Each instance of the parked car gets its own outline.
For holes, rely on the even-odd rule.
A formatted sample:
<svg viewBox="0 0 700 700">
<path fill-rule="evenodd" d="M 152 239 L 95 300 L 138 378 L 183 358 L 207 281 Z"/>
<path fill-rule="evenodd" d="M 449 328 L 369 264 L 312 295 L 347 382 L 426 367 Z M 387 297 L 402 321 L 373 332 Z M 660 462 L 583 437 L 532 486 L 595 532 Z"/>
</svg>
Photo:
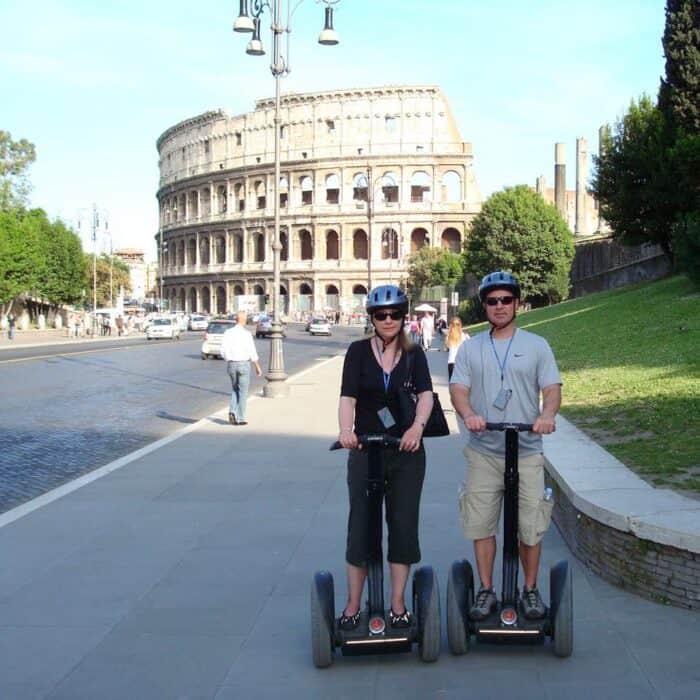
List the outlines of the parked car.
<svg viewBox="0 0 700 700">
<path fill-rule="evenodd" d="M 201 359 L 205 360 L 211 357 L 221 358 L 221 354 L 220 350 L 223 336 L 226 330 L 235 326 L 235 321 L 223 319 L 217 319 L 208 323 L 201 348 Z"/>
<path fill-rule="evenodd" d="M 311 320 L 309 328 L 309 332 L 312 336 L 319 335 L 331 335 L 331 326 L 327 319 L 322 317 L 316 317 Z"/>
<path fill-rule="evenodd" d="M 209 323 L 208 319 L 202 315 L 192 315 L 189 319 L 188 326 L 188 330 L 195 331 L 206 331 Z"/>
<path fill-rule="evenodd" d="M 146 339 L 149 340 L 162 338 L 175 339 L 180 340 L 181 331 L 179 325 L 171 318 L 155 318 L 149 324 L 146 331 Z"/>
</svg>

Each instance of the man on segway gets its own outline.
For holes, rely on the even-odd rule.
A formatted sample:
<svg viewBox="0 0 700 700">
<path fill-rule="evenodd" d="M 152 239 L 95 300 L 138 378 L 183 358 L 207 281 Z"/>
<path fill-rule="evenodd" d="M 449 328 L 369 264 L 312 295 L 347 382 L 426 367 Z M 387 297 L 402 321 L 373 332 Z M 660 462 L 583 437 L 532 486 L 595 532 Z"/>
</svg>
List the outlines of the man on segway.
<svg viewBox="0 0 700 700">
<path fill-rule="evenodd" d="M 496 536 L 504 491 L 505 438 L 503 432 L 487 431 L 487 423 L 505 422 L 532 424 L 532 432 L 521 433 L 519 442 L 518 547 L 524 574 L 524 586 L 519 602 L 522 615 L 534 621 L 545 616 L 546 609 L 536 585 L 541 553 L 541 539 L 550 524 L 552 505 L 544 496 L 544 460 L 541 436 L 555 431 L 555 418 L 561 404 L 561 379 L 552 350 L 544 338 L 516 327 L 516 315 L 521 295 L 519 282 L 509 272 L 497 271 L 483 277 L 478 291 L 491 328 L 462 344 L 457 354 L 450 384 L 450 395 L 454 407 L 469 432 L 468 444 L 464 451 L 467 461 L 467 477 L 460 498 L 460 508 L 465 538 L 473 540 L 480 587 L 468 614 L 472 620 L 484 620 L 496 609 L 497 599 L 493 584 L 493 572 L 496 553 Z"/>
</svg>

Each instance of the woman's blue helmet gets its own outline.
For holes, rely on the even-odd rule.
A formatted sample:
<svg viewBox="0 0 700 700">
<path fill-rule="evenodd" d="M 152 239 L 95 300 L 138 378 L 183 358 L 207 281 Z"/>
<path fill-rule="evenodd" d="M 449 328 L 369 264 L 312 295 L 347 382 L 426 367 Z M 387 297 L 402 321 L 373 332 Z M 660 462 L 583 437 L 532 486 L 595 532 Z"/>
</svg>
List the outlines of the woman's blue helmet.
<svg viewBox="0 0 700 700">
<path fill-rule="evenodd" d="M 521 293 L 520 286 L 516 278 L 508 272 L 502 271 L 494 271 L 484 276 L 479 286 L 478 293 L 482 303 L 488 293 L 496 289 L 508 289 L 517 299 L 521 299 Z"/>
<path fill-rule="evenodd" d="M 367 313 L 371 315 L 375 311 L 385 308 L 396 308 L 400 310 L 405 314 L 408 312 L 408 299 L 404 292 L 398 287 L 394 285 L 381 285 L 371 290 L 367 297 L 366 306 Z"/>
</svg>

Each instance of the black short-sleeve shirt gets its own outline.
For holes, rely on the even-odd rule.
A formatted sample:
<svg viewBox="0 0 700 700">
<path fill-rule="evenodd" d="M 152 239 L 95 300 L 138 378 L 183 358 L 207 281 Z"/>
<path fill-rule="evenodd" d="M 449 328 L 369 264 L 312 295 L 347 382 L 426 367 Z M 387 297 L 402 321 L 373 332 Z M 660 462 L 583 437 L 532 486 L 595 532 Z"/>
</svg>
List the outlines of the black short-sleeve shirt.
<svg viewBox="0 0 700 700">
<path fill-rule="evenodd" d="M 342 379 L 341 396 L 356 398 L 355 417 L 355 432 L 359 434 L 384 432 L 399 437 L 404 433 L 398 425 L 399 415 L 398 389 L 405 383 L 407 368 L 407 353 L 403 351 L 398 363 L 391 373 L 387 391 L 385 391 L 382 368 L 377 361 L 371 347 L 372 338 L 352 342 L 345 357 Z M 432 383 L 425 354 L 421 348 L 417 347 L 411 351 L 413 355 L 413 383 L 416 393 L 432 390 Z M 386 430 L 377 412 L 384 407 L 388 408 L 397 424 Z"/>
</svg>

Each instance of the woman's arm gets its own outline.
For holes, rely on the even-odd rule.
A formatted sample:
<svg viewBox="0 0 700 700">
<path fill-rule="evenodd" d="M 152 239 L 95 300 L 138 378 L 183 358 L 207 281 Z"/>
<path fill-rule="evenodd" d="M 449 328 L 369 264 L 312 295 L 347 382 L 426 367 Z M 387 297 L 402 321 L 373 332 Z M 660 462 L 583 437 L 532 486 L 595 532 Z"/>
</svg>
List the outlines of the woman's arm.
<svg viewBox="0 0 700 700">
<path fill-rule="evenodd" d="M 412 452 L 417 451 L 420 447 L 420 443 L 424 428 L 431 413 L 433 405 L 433 396 L 432 391 L 424 391 L 417 395 L 416 416 L 412 425 L 406 430 L 402 436 L 399 449 Z"/>
<path fill-rule="evenodd" d="M 339 442 L 345 448 L 353 449 L 358 447 L 357 437 L 354 431 L 354 417 L 356 402 L 355 398 L 347 396 L 341 396 L 339 402 L 338 414 L 339 428 Z"/>
</svg>

